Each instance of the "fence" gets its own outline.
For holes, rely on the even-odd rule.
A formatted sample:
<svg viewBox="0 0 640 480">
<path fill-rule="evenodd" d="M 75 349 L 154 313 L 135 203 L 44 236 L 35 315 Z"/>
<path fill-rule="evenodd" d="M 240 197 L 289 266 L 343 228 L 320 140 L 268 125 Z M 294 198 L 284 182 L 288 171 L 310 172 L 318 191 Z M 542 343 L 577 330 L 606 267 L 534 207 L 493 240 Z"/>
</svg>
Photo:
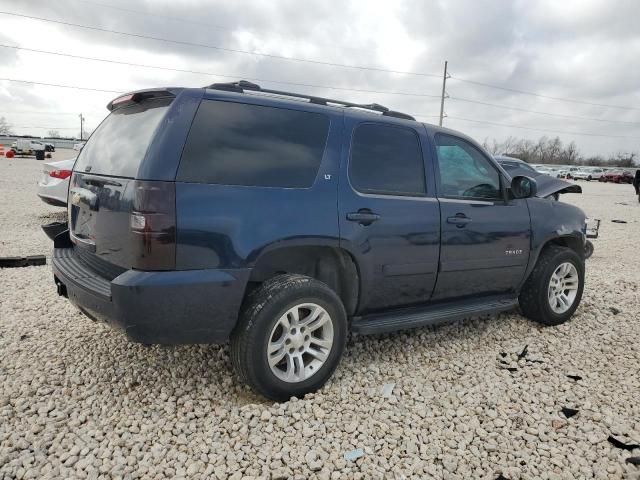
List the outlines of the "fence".
<svg viewBox="0 0 640 480">
<path fill-rule="evenodd" d="M 74 144 L 80 143 L 80 140 L 67 139 L 43 138 L 33 137 L 29 138 L 27 137 L 5 136 L 0 136 L 0 145 L 4 145 L 5 151 L 10 147 L 12 143 L 18 140 L 33 140 L 41 142 L 49 143 L 53 144 L 57 148 L 67 148 L 72 149 Z"/>
</svg>

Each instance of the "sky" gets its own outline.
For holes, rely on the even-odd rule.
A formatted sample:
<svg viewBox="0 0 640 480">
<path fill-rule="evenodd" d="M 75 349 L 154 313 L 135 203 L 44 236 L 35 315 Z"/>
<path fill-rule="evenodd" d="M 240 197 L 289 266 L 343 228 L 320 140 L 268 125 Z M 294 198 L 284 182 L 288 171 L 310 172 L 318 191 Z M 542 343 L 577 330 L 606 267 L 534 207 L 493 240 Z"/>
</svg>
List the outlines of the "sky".
<svg viewBox="0 0 640 480">
<path fill-rule="evenodd" d="M 0 80 L 0 93 L 0 111 L 16 133 L 43 136 L 56 129 L 64 136 L 79 135 L 79 113 L 84 115 L 88 129 L 94 129 L 107 114 L 106 104 L 121 92 L 161 86 L 198 86 L 247 78 L 262 86 L 364 103 L 379 103 L 428 123 L 438 123 L 444 63 L 447 59 L 451 77 L 447 81 L 444 125 L 463 132 L 481 142 L 486 139 L 560 137 L 563 142 L 575 141 L 582 155 L 640 151 L 640 31 L 637 27 L 640 9 L 638 0 L 398 0 L 237 0 L 0 0 Z M 92 90 L 45 86 L 24 81 L 80 87 Z"/>
</svg>

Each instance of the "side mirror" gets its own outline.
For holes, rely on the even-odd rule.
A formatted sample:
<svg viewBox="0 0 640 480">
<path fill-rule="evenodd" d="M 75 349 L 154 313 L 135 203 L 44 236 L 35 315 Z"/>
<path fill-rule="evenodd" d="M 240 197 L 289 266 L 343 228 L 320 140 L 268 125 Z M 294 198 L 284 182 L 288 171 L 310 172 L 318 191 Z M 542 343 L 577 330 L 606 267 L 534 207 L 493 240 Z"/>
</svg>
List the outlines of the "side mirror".
<svg viewBox="0 0 640 480">
<path fill-rule="evenodd" d="M 537 185 L 536 181 L 532 178 L 527 176 L 518 175 L 513 178 L 511 184 L 510 188 L 514 198 L 520 199 L 534 197 L 537 193 Z"/>
</svg>

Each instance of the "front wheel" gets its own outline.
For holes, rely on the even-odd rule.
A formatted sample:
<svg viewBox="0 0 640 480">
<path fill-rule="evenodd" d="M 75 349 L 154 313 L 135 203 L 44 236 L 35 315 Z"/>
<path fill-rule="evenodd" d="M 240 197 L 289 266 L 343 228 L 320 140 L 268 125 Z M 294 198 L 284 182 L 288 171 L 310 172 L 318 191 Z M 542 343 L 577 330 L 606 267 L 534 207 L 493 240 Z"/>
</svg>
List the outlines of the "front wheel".
<svg viewBox="0 0 640 480">
<path fill-rule="evenodd" d="M 579 304 L 582 296 L 584 285 L 584 259 L 572 249 L 555 245 L 549 245 L 542 251 L 534 269 L 525 283 L 519 297 L 520 306 L 524 315 L 533 320 L 546 325 L 558 325 L 564 323 L 573 315 Z"/>
<path fill-rule="evenodd" d="M 284 274 L 266 281 L 247 297 L 239 322 L 231 337 L 231 357 L 234 368 L 240 378 L 259 394 L 276 401 L 285 401 L 293 396 L 300 397 L 321 388 L 333 373 L 338 364 L 345 346 L 347 334 L 346 314 L 340 298 L 325 284 L 307 276 Z"/>
</svg>

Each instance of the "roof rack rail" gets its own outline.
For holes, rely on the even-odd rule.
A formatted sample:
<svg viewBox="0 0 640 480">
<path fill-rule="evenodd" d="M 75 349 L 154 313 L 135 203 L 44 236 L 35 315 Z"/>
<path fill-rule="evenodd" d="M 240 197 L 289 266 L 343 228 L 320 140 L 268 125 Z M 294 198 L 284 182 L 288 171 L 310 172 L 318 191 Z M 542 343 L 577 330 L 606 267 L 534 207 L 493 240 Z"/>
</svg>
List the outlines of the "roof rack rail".
<svg viewBox="0 0 640 480">
<path fill-rule="evenodd" d="M 220 83 L 215 83 L 207 86 L 204 88 L 243 93 L 245 90 L 305 99 L 314 104 L 325 105 L 332 104 L 350 108 L 357 108 L 380 112 L 382 115 L 392 117 L 410 120 L 416 120 L 413 116 L 403 113 L 391 110 L 386 107 L 376 103 L 368 104 L 359 104 L 338 100 L 284 91 L 268 89 L 263 88 L 256 84 L 245 80 L 241 80 L 236 82 Z"/>
</svg>

